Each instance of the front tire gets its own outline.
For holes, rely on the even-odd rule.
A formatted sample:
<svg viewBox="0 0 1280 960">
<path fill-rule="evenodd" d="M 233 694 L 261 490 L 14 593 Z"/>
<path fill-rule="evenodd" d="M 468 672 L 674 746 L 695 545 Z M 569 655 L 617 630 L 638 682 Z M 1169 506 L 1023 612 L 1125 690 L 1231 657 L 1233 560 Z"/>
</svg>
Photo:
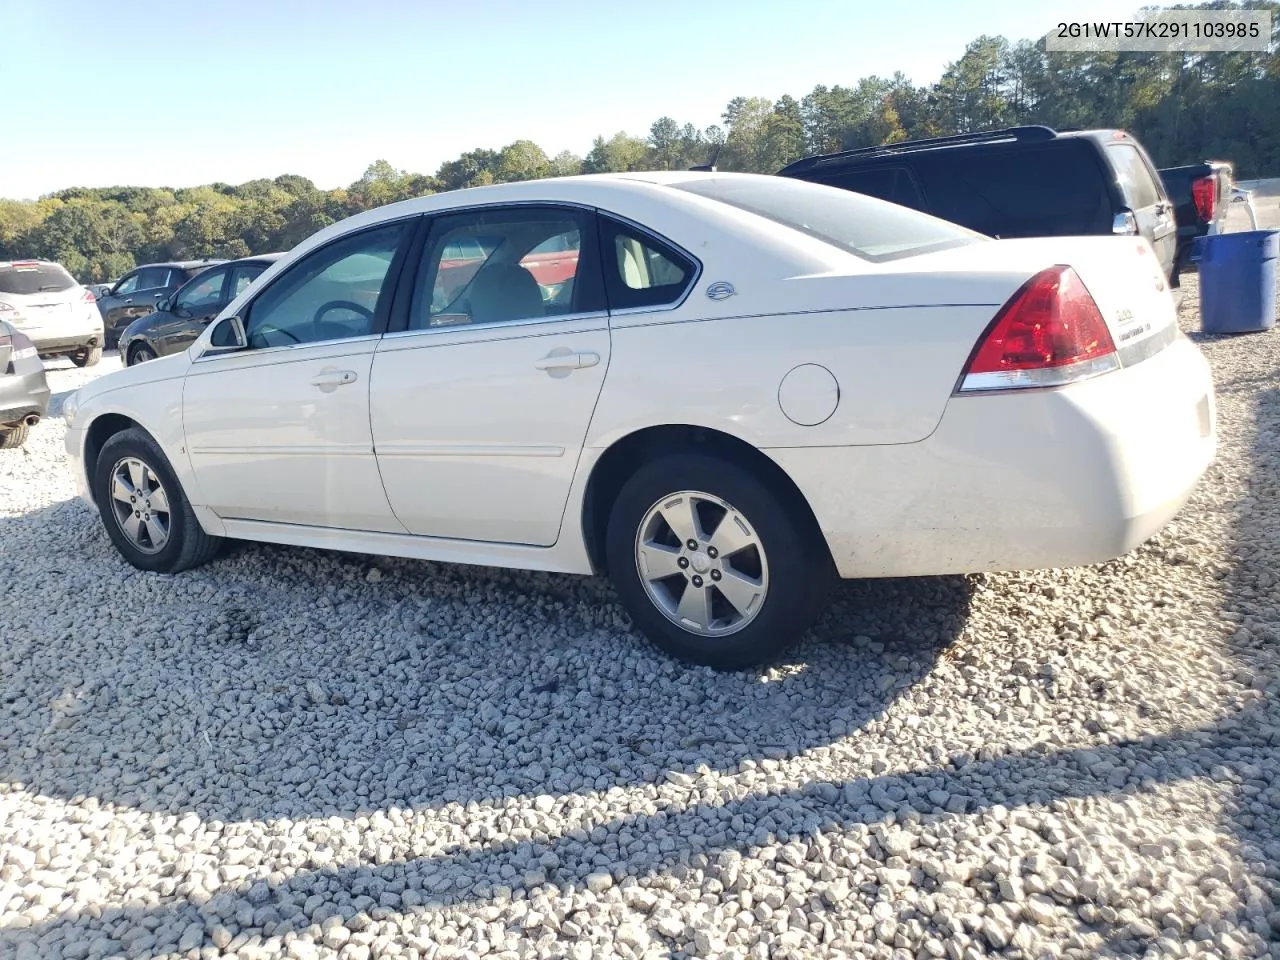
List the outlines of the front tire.
<svg viewBox="0 0 1280 960">
<path fill-rule="evenodd" d="M 636 625 L 656 646 L 678 659 L 723 670 L 756 666 L 775 658 L 793 644 L 816 620 L 834 572 L 826 546 L 796 499 L 729 458 L 693 453 L 663 456 L 640 467 L 622 487 L 611 509 L 605 545 L 609 571 L 621 600 Z"/>
<path fill-rule="evenodd" d="M 100 345 L 90 347 L 82 348 L 71 354 L 70 358 L 75 365 L 82 368 L 96 365 L 101 361 L 103 354 L 103 347 Z"/>
<path fill-rule="evenodd" d="M 130 349 L 128 356 L 128 360 L 127 365 L 130 366 L 156 359 L 157 355 L 151 348 L 144 344 L 139 344 Z"/>
<path fill-rule="evenodd" d="M 135 568 L 151 572 L 174 573 L 206 563 L 216 555 L 222 542 L 202 529 L 167 459 L 156 442 L 138 427 L 114 435 L 103 445 L 94 469 L 93 487 L 95 500 L 108 535 L 124 558 Z"/>
</svg>

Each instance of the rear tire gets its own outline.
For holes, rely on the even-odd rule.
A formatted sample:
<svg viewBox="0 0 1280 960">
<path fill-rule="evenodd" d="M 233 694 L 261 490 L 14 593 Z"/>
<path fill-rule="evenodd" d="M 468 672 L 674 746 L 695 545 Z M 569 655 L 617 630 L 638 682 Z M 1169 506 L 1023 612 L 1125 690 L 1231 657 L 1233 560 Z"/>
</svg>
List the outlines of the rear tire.
<svg viewBox="0 0 1280 960">
<path fill-rule="evenodd" d="M 29 428 L 27 424 L 23 423 L 16 426 L 0 429 L 0 449 L 15 449 L 21 447 L 29 437 Z"/>
<path fill-rule="evenodd" d="M 201 527 L 167 459 L 158 445 L 147 433 L 136 427 L 115 434 L 104 443 L 94 468 L 93 483 L 94 499 L 109 537 L 126 560 L 136 568 L 150 572 L 175 573 L 204 564 L 214 558 L 223 541 L 206 533 Z M 112 495 L 118 478 L 121 484 L 124 497 Z"/>
<path fill-rule="evenodd" d="M 826 545 L 796 498 L 728 458 L 700 453 L 666 455 L 641 466 L 621 488 L 610 513 L 605 546 L 609 572 L 622 602 L 638 628 L 660 649 L 683 661 L 726 671 L 761 665 L 787 650 L 816 620 L 834 575 Z"/>
<path fill-rule="evenodd" d="M 82 368 L 94 366 L 101 361 L 103 354 L 103 347 L 100 345 L 83 348 L 71 354 L 70 358 L 75 365 Z"/>
</svg>

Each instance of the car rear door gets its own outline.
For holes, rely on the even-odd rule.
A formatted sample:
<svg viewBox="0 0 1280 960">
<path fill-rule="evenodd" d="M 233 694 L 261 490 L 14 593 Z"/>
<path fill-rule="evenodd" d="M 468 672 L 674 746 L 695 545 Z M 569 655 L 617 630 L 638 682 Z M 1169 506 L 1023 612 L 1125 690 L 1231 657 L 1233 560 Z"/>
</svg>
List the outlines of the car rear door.
<svg viewBox="0 0 1280 960">
<path fill-rule="evenodd" d="M 435 218 L 411 263 L 397 301 L 398 320 L 379 345 L 373 365 L 370 410 L 374 442 L 383 484 L 395 515 L 415 535 L 546 547 L 556 543 L 578 461 L 610 358 L 610 331 L 599 272 L 594 214 L 569 206 L 488 207 Z M 458 249 L 480 245 L 483 261 L 459 263 Z M 549 264 L 541 254 L 556 246 L 563 247 Z"/>
<path fill-rule="evenodd" d="M 1166 276 L 1171 274 L 1176 253 L 1177 227 L 1172 205 L 1155 168 L 1137 143 L 1128 137 L 1107 142 L 1103 150 L 1116 175 L 1116 179 L 1125 203 L 1135 217 L 1139 234 L 1147 239 L 1155 250 Z"/>
</svg>

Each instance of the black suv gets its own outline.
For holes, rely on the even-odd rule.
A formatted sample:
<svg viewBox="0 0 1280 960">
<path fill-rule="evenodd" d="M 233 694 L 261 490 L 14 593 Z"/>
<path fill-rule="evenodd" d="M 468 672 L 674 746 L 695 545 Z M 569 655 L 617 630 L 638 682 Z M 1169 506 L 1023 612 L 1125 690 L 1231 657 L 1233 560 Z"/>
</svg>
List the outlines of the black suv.
<svg viewBox="0 0 1280 960">
<path fill-rule="evenodd" d="M 1150 158 L 1135 137 L 1121 130 L 1056 131 L 1046 126 L 1024 126 L 1000 130 L 902 142 L 809 157 L 786 166 L 779 175 L 840 187 L 911 207 L 991 236 L 1004 238 L 1112 234 L 1144 236 L 1152 245 L 1172 283 L 1176 285 L 1175 258 L 1177 231 L 1173 208 Z"/>
<path fill-rule="evenodd" d="M 153 312 L 158 302 L 169 297 L 186 282 L 209 267 L 226 261 L 222 259 L 175 261 L 141 265 L 126 273 L 96 299 L 103 320 L 105 340 L 108 348 L 115 347 L 121 332 L 136 318 Z"/>
</svg>

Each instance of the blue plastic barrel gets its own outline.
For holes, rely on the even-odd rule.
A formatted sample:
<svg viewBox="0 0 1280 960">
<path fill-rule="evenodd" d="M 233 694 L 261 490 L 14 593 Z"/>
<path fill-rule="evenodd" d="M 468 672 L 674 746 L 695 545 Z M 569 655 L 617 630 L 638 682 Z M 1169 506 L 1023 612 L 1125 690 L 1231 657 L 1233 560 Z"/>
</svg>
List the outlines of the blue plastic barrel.
<svg viewBox="0 0 1280 960">
<path fill-rule="evenodd" d="M 1206 333 L 1239 333 L 1264 331 L 1274 326 L 1276 319 L 1276 264 L 1280 246 L 1280 230 L 1259 230 L 1195 237 L 1190 260 L 1198 265 L 1202 330 Z"/>
</svg>

